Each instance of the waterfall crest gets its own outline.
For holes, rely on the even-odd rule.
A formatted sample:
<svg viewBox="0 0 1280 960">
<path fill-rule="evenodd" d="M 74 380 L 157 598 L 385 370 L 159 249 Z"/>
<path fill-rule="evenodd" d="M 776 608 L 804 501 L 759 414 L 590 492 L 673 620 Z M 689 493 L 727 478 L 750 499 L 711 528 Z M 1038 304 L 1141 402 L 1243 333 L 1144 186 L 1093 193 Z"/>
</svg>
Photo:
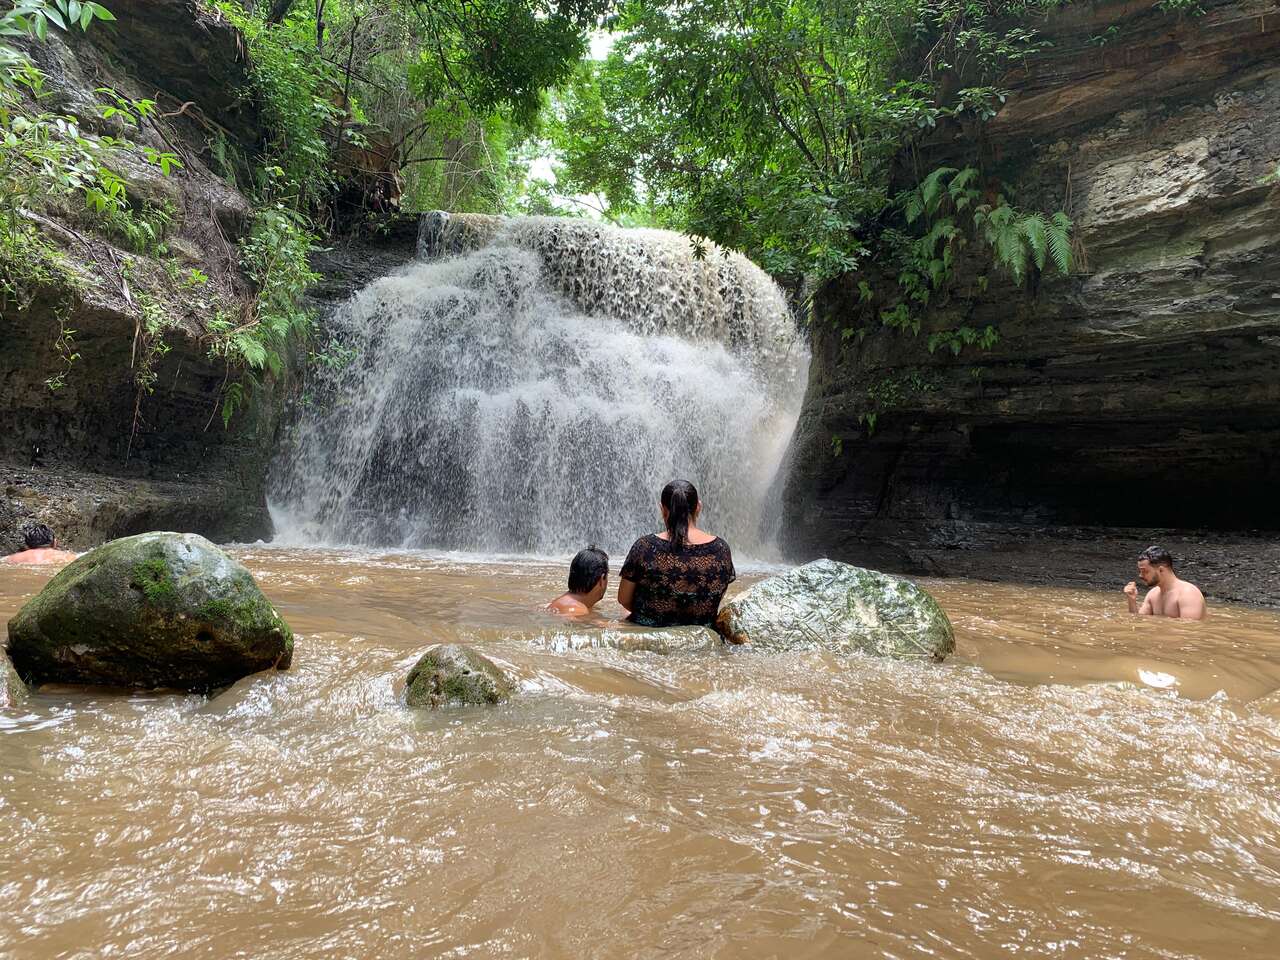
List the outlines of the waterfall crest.
<svg viewBox="0 0 1280 960">
<path fill-rule="evenodd" d="M 662 230 L 628 230 L 560 218 L 528 218 L 489 223 L 472 248 L 445 259 L 423 260 L 368 285 L 330 319 L 329 329 L 354 359 L 340 369 L 324 370 L 275 467 L 271 500 L 279 540 L 524 553 L 564 553 L 594 541 L 614 553 L 657 525 L 657 492 L 672 477 L 690 478 L 703 494 L 706 524 L 746 556 L 766 553 L 771 535 L 761 524 L 768 492 L 797 418 L 809 357 L 777 285 L 745 257 Z"/>
</svg>

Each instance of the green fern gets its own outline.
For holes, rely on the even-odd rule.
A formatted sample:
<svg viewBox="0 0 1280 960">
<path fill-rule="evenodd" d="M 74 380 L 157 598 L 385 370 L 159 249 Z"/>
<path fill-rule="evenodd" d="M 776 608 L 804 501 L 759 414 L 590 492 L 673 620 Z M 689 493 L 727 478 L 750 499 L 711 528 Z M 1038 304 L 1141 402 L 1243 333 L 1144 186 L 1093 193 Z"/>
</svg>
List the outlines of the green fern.
<svg viewBox="0 0 1280 960">
<path fill-rule="evenodd" d="M 1040 212 L 1035 212 L 1021 217 L 1018 223 L 1019 231 L 1029 247 L 1032 260 L 1038 269 L 1043 270 L 1047 251 L 1047 242 L 1046 235 L 1048 223 Z"/>
<path fill-rule="evenodd" d="M 1069 273 L 1072 267 L 1071 237 L 1073 226 L 1072 220 L 1062 211 L 1057 211 L 1051 217 L 1046 230 L 1048 247 L 1052 259 L 1059 272 L 1065 275 Z"/>
<path fill-rule="evenodd" d="M 968 186 L 978 178 L 978 170 L 973 167 L 966 167 L 955 175 L 950 182 L 948 189 L 952 202 L 958 210 L 963 210 L 974 200 L 978 198 L 978 191 Z"/>
<path fill-rule="evenodd" d="M 912 224 L 923 214 L 924 210 L 923 202 L 920 191 L 918 189 L 907 192 L 903 197 L 904 211 L 904 215 L 908 224 Z"/>
<path fill-rule="evenodd" d="M 956 168 L 943 166 L 936 169 L 920 183 L 921 201 L 925 212 L 931 214 L 937 210 L 940 200 L 944 194 L 944 190 L 942 182 L 944 177 L 957 172 Z"/>
<path fill-rule="evenodd" d="M 919 241 L 919 250 L 925 258 L 932 258 L 935 254 L 939 240 L 949 241 L 958 235 L 959 231 L 951 218 L 945 218 L 936 222 L 928 234 Z"/>
</svg>

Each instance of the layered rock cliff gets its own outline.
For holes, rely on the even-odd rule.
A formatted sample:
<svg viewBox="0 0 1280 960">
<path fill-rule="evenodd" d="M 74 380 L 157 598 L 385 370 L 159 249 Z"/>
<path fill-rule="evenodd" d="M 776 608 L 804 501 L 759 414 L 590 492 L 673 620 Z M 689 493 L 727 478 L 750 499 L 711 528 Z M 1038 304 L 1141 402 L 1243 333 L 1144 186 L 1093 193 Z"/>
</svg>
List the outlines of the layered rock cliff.
<svg viewBox="0 0 1280 960">
<path fill-rule="evenodd" d="M 183 166 L 167 175 L 125 150 L 116 153 L 133 211 L 166 210 L 160 249 L 140 250 L 120 237 L 86 228 L 71 210 L 52 209 L 40 224 L 42 234 L 56 244 L 76 282 L 53 281 L 25 306 L 8 299 L 0 315 L 0 553 L 19 545 L 21 528 L 34 519 L 49 523 L 69 547 L 84 548 L 112 537 L 158 528 L 199 532 L 220 540 L 253 538 L 269 532 L 262 481 L 287 383 L 265 376 L 254 403 L 225 429 L 218 411 L 223 387 L 234 372 L 210 358 L 206 324 L 217 304 L 234 312 L 252 296 L 240 267 L 236 242 L 247 226 L 251 205 L 233 185 L 237 172 L 228 157 L 251 155 L 263 134 L 240 34 L 223 19 L 193 0 L 118 0 L 110 4 L 116 22 L 96 24 L 87 32 L 57 33 L 28 51 L 48 79 L 39 110 L 76 117 L 85 129 L 101 135 L 126 135 L 143 146 L 177 154 Z M 155 361 L 154 391 L 140 390 L 137 378 L 147 308 L 177 325 L 163 337 L 169 351 Z M 136 129 L 123 130 L 97 108 L 108 86 L 127 99 L 156 101 L 155 115 Z M 58 339 L 70 330 L 71 348 L 59 348 Z"/>
<path fill-rule="evenodd" d="M 1131 577 L 1133 553 L 1157 538 L 1186 559 L 1183 570 L 1215 594 L 1280 601 L 1280 552 L 1271 533 L 1280 526 L 1280 278 L 1280 7 L 1272 0 L 1205 0 L 1201 14 L 1177 16 L 1146 3 L 1110 2 L 1065 6 L 1043 28 L 1052 46 L 1005 80 L 1014 93 L 978 139 L 961 129 L 931 145 L 931 162 L 964 165 L 978 159 L 1000 175 L 1025 207 L 1066 210 L 1075 222 L 1077 261 L 1074 273 L 1027 288 L 996 282 L 937 307 L 916 338 L 867 323 L 854 275 L 830 286 L 818 297 L 813 326 L 814 362 L 784 497 L 791 550 L 799 556 L 828 555 L 907 572 L 1101 584 Z M 929 353 L 926 334 L 960 325 L 997 327 L 1001 339 L 992 349 Z M 841 335 L 851 324 L 869 328 L 864 340 Z"/>
</svg>

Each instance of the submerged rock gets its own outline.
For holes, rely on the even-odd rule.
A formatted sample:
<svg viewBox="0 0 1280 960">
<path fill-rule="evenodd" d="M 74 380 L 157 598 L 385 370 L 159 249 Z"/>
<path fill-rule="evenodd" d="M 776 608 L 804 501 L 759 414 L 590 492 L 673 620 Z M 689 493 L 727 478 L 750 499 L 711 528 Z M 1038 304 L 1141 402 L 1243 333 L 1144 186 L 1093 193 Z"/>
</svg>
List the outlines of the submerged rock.
<svg viewBox="0 0 1280 960">
<path fill-rule="evenodd" d="M 615 628 L 595 629 L 584 628 L 553 633 L 542 638 L 544 645 L 553 650 L 614 649 L 626 652 L 643 651 L 664 654 L 704 652 L 723 647 L 723 642 L 717 633 L 709 628 L 698 626 L 684 626 L 649 629 L 619 629 Z"/>
<path fill-rule="evenodd" d="M 451 644 L 430 647 L 411 669 L 407 679 L 406 703 L 412 707 L 438 707 L 450 704 L 492 705 L 506 700 L 515 691 L 515 683 L 504 671 L 487 658 L 468 647 Z"/>
<path fill-rule="evenodd" d="M 717 620 L 717 631 L 732 643 L 747 643 L 766 651 L 821 649 L 839 652 L 858 651 L 902 659 L 943 659 L 954 650 L 954 633 L 949 619 L 931 595 L 907 579 L 823 558 L 760 582 L 723 604 Z"/>
<path fill-rule="evenodd" d="M 294 635 L 262 593 L 247 569 L 209 541 L 195 534 L 149 533 L 112 541 L 81 556 L 59 573 L 8 622 L 9 654 L 19 674 L 30 683 L 83 683 L 139 688 L 167 687 L 201 691 L 227 685 L 249 674 L 269 668 L 287 669 L 291 662 Z"/>
<path fill-rule="evenodd" d="M 28 690 L 7 657 L 0 653 L 0 709 L 17 707 L 22 705 L 28 697 Z"/>
</svg>

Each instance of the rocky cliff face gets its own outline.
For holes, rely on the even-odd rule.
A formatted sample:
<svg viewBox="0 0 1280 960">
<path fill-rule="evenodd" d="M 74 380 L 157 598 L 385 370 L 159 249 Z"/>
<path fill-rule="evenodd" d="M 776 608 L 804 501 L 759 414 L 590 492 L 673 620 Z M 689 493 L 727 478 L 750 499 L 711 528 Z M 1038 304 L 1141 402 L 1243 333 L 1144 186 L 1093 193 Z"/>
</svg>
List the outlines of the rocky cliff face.
<svg viewBox="0 0 1280 960">
<path fill-rule="evenodd" d="M 30 52 L 48 79 L 43 111 L 77 116 L 87 130 L 108 135 L 120 132 L 95 108 L 106 86 L 129 98 L 156 100 L 156 116 L 127 135 L 146 146 L 178 154 L 184 167 L 172 175 L 120 153 L 133 209 L 165 208 L 172 222 L 164 230 L 164 253 L 131 248 L 121 239 L 87 231 L 70 211 L 51 211 L 40 227 L 59 247 L 78 284 L 53 284 L 23 310 L 10 302 L 0 314 L 0 553 L 18 546 L 21 527 L 34 518 L 49 523 L 68 545 L 81 549 L 115 536 L 159 528 L 198 532 L 219 540 L 253 538 L 270 532 L 261 485 L 286 383 L 267 377 L 251 410 L 224 428 L 217 408 L 229 370 L 209 358 L 205 327 L 215 304 L 243 306 L 250 294 L 241 272 L 235 242 L 247 226 L 251 206 L 231 184 L 235 172 L 214 158 L 218 145 L 229 155 L 252 153 L 261 130 L 239 32 L 192 0 L 117 0 L 109 5 L 118 20 L 34 44 Z M 164 336 L 170 351 L 157 361 L 154 393 L 139 392 L 136 377 L 145 292 L 179 326 Z M 67 367 L 55 343 L 63 330 L 72 330 L 76 360 Z M 193 270 L 209 278 L 202 286 L 188 283 Z M 47 384 L 61 373 L 66 385 L 54 390 Z"/>
<path fill-rule="evenodd" d="M 1077 270 L 1029 291 L 1001 283 L 938 306 L 917 338 L 878 328 L 862 341 L 842 339 L 840 329 L 859 322 L 857 276 L 833 285 L 819 298 L 813 331 L 814 362 L 784 498 L 793 553 L 823 554 L 909 572 L 1105 583 L 1131 576 L 1133 553 L 1156 538 L 1187 559 L 1182 572 L 1221 595 L 1280 601 L 1280 552 L 1269 532 L 1280 526 L 1280 281 L 1280 6 L 1272 0 L 1205 0 L 1202 15 L 1179 17 L 1142 3 L 1075 4 L 1054 15 L 1045 32 L 1054 45 L 1005 82 L 1015 91 L 978 144 L 962 131 L 933 145 L 935 162 L 972 163 L 975 149 L 1012 186 L 1022 206 L 1066 210 L 1076 224 Z M 998 327 L 1002 339 L 992 350 L 928 353 L 927 332 L 961 325 Z"/>
</svg>

